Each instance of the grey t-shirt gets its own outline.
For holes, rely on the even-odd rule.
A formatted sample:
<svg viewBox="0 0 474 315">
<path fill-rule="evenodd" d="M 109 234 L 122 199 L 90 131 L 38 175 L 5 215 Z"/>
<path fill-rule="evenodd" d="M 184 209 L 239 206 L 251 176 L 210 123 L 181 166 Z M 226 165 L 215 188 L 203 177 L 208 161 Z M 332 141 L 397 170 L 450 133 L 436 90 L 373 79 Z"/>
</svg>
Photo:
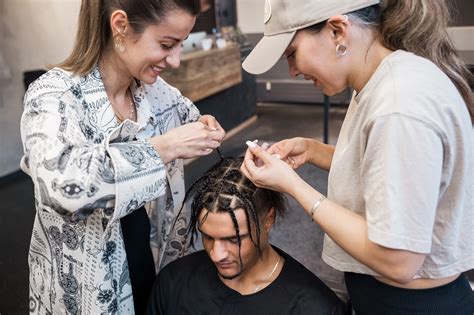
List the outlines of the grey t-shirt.
<svg viewBox="0 0 474 315">
<path fill-rule="evenodd" d="M 405 51 L 396 51 L 385 58 L 364 88 L 352 99 L 338 140 L 329 175 L 328 197 L 337 203 L 365 217 L 367 221 L 369 240 L 384 247 L 426 254 L 426 258 L 417 275 L 423 278 L 441 278 L 474 268 L 474 131 L 465 103 L 453 84 L 445 74 L 430 61 Z M 376 275 L 374 271 L 357 261 L 345 252 L 326 235 L 323 252 L 323 260 L 337 270 Z"/>
</svg>

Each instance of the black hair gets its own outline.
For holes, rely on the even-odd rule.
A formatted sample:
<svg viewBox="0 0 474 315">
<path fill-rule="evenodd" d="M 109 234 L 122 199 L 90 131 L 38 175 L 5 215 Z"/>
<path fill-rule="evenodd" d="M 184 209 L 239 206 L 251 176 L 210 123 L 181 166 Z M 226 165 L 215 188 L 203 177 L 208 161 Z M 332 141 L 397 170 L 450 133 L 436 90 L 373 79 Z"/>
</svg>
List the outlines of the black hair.
<svg viewBox="0 0 474 315">
<path fill-rule="evenodd" d="M 190 237 L 190 245 L 194 247 L 194 241 L 198 231 L 199 223 L 199 217 L 204 209 L 209 212 L 221 212 L 229 214 L 233 222 L 235 228 L 237 241 L 240 249 L 241 243 L 239 228 L 234 211 L 238 209 L 243 209 L 246 215 L 249 232 L 251 240 L 261 254 L 260 241 L 261 226 L 260 219 L 264 217 L 272 207 L 274 208 L 276 215 L 280 216 L 284 214 L 286 207 L 286 200 L 282 193 L 258 187 L 242 174 L 240 167 L 243 161 L 243 157 L 230 157 L 224 158 L 221 154 L 221 161 L 212 167 L 201 177 L 195 182 L 187 192 L 185 198 L 185 202 L 193 190 L 195 192 L 191 206 L 191 216 L 187 232 Z M 255 227 L 256 233 L 256 239 L 251 235 L 252 227 Z"/>
</svg>

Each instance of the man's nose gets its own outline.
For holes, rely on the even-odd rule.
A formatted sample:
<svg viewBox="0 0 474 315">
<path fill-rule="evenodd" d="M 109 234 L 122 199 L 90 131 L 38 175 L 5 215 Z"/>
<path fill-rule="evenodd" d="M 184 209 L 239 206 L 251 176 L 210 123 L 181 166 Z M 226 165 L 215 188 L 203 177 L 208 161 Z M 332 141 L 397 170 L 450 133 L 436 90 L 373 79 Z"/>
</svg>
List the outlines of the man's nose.
<svg viewBox="0 0 474 315">
<path fill-rule="evenodd" d="M 210 253 L 210 257 L 212 261 L 216 263 L 224 260 L 229 257 L 229 253 L 227 247 L 226 242 L 218 240 L 215 240 L 212 246 Z"/>
</svg>

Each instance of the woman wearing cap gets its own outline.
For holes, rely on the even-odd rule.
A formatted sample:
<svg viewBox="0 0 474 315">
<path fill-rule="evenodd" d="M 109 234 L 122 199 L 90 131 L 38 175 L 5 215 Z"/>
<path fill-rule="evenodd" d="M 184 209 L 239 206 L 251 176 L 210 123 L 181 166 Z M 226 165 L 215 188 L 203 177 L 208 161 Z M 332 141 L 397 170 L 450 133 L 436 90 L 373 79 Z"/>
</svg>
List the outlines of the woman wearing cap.
<svg viewBox="0 0 474 315">
<path fill-rule="evenodd" d="M 30 175 L 35 185 L 37 211 L 29 255 L 30 279 L 30 312 L 45 314 L 139 314 L 144 312 L 155 276 L 155 270 L 186 252 L 184 229 L 187 223 L 180 219 L 173 230 L 173 223 L 184 196 L 183 167 L 182 159 L 209 154 L 220 145 L 225 133 L 214 118 L 208 115 L 200 116 L 196 107 L 160 77 L 160 72 L 167 67 L 179 67 L 181 43 L 190 33 L 200 9 L 198 0 L 82 0 L 76 42 L 72 53 L 63 63 L 48 72 L 31 85 L 25 97 L 21 129 L 25 153 L 21 168 Z"/>
<path fill-rule="evenodd" d="M 267 152 L 251 142 L 241 169 L 257 185 L 288 193 L 295 198 L 326 233 L 323 254 L 324 262 L 344 272 L 348 293 L 357 314 L 474 314 L 474 295 L 463 272 L 474 268 L 474 171 L 473 96 L 469 86 L 472 76 L 457 56 L 446 32 L 448 13 L 445 1 L 420 0 L 404 1 L 352 0 L 308 0 L 289 3 L 289 0 L 267 0 L 265 16 L 265 36 L 244 63 L 244 69 L 252 73 L 262 73 L 271 68 L 282 54 L 287 58 L 290 75 L 302 75 L 331 96 L 351 86 L 355 91 L 335 148 L 311 139 L 295 138 L 275 143 Z M 306 162 L 329 171 L 328 199 L 301 179 L 294 170 Z"/>
</svg>

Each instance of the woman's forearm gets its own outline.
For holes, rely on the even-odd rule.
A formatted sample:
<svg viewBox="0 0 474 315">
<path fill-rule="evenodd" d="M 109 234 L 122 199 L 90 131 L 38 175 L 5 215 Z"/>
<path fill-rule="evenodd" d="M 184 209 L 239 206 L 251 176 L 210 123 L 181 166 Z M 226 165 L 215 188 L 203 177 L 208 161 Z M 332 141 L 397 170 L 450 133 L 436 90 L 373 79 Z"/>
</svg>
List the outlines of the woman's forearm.
<svg viewBox="0 0 474 315">
<path fill-rule="evenodd" d="M 324 170 L 329 171 L 330 169 L 335 148 L 334 146 L 322 143 L 316 140 L 311 139 L 307 139 L 308 143 L 308 162 Z"/>
</svg>

